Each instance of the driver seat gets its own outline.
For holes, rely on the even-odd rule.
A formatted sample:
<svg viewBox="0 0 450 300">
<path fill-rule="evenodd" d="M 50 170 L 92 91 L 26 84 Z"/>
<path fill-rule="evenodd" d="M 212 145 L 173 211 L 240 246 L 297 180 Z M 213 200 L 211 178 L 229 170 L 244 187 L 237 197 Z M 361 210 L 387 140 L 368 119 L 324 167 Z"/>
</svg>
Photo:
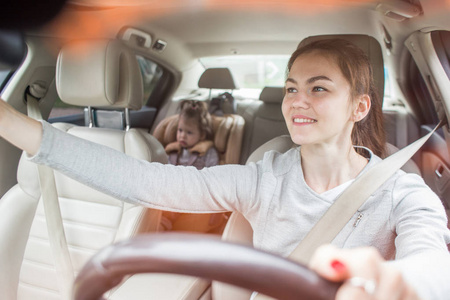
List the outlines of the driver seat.
<svg viewBox="0 0 450 300">
<path fill-rule="evenodd" d="M 2 270 L 0 277 L 0 293 L 3 299 L 24 299 L 61 300 L 58 284 L 58 276 L 49 242 L 41 196 L 36 165 L 28 160 L 23 153 L 18 169 L 17 178 L 18 183 L 8 191 L 0 201 L 0 263 Z M 139 109 L 143 104 L 143 88 L 140 70 L 135 55 L 118 40 L 91 40 L 86 42 L 81 41 L 64 45 L 59 55 L 56 68 L 56 85 L 59 96 L 66 103 L 81 106 L 105 107 L 117 109 Z M 153 232 L 158 230 L 161 212 L 138 205 L 126 203 L 81 184 L 57 172 L 54 172 L 59 202 L 71 260 L 76 274 L 88 259 L 100 249 L 114 242 L 128 238 L 142 232 Z M 65 123 L 57 123 L 55 127 L 70 134 L 105 145 L 132 156 L 143 160 L 167 163 L 167 157 L 161 144 L 149 134 L 136 129 L 126 131 L 103 128 L 80 127 Z M 78 55 L 75 63 L 72 55 L 87 49 L 82 56 Z"/>
</svg>

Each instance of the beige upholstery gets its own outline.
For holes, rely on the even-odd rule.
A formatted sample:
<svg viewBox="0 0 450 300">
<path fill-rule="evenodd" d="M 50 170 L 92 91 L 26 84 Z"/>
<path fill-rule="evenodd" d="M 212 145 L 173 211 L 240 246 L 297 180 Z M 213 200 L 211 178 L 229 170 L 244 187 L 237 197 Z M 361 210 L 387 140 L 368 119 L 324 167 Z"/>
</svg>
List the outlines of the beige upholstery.
<svg viewBox="0 0 450 300">
<path fill-rule="evenodd" d="M 71 43 L 70 46 L 63 47 L 59 55 L 57 64 L 56 85 L 59 96 L 66 103 L 79 106 L 105 107 L 112 108 L 126 108 L 137 110 L 141 108 L 143 104 L 143 83 L 138 63 L 135 55 L 126 48 L 120 40 L 92 40 Z"/>
<path fill-rule="evenodd" d="M 228 68 L 210 68 L 206 69 L 200 78 L 198 84 L 199 88 L 216 89 L 228 90 L 232 90 L 237 89 L 232 75 Z"/>
<path fill-rule="evenodd" d="M 219 153 L 219 164 L 235 164 L 239 163 L 244 127 L 244 119 L 238 115 L 233 115 L 217 116 L 211 115 L 213 125 L 214 139 L 213 141 L 216 148 Z M 155 129 L 153 134 L 161 143 L 164 147 L 170 143 L 176 141 L 176 134 L 178 123 L 178 115 L 173 115 L 161 121 Z"/>
<path fill-rule="evenodd" d="M 244 164 L 251 153 L 261 145 L 273 138 L 281 135 L 288 134 L 288 130 L 281 110 L 281 106 L 283 99 L 283 88 L 279 87 L 265 87 L 260 94 L 260 101 L 250 101 L 238 103 L 238 113 L 244 117 L 245 121 L 245 130 L 240 163 Z"/>
<path fill-rule="evenodd" d="M 0 264 L 2 268 L 0 280 L 0 293 L 3 299 L 40 299 L 44 300 L 61 299 L 59 294 L 53 258 L 49 244 L 45 218 L 40 195 L 36 166 L 22 157 L 19 165 L 17 177 L 18 183 L 0 200 L 0 228 L 2 240 L 0 244 Z M 55 178 L 69 251 L 75 272 L 78 272 L 83 265 L 97 250 L 113 242 L 127 238 L 141 232 L 156 231 L 159 225 L 161 212 L 122 202 L 83 185 L 55 171 Z M 83 52 L 81 61 L 74 63 L 69 53 L 80 51 L 81 43 L 65 45 L 58 59 L 56 77 L 59 94 L 62 100 L 72 104 L 109 106 L 139 108 L 142 104 L 142 80 L 137 66 L 132 63 L 132 53 L 128 52 L 120 43 L 104 41 L 94 42 L 88 41 L 86 45 L 95 46 L 88 52 Z M 54 126 L 73 135 L 105 145 L 137 158 L 149 161 L 167 162 L 167 157 L 161 144 L 154 138 L 135 129 L 124 131 L 108 129 L 80 127 L 69 124 L 59 123 Z M 112 72 L 101 80 L 96 76 L 106 72 Z M 91 76 L 89 80 L 83 80 L 83 76 Z"/>
</svg>

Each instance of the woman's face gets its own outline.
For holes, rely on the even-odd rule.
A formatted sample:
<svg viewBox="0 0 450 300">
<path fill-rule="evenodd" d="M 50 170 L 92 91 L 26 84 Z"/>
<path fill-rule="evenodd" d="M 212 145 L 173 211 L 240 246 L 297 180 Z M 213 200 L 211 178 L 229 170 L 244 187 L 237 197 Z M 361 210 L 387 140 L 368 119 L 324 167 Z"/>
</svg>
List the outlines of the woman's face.
<svg viewBox="0 0 450 300">
<path fill-rule="evenodd" d="M 318 52 L 312 52 L 299 56 L 294 62 L 288 75 L 285 87 L 285 95 L 282 106 L 282 112 L 292 139 L 295 143 L 300 145 L 323 144 L 333 144 L 351 141 L 351 133 L 353 126 L 352 115 L 352 102 L 350 98 L 350 85 L 345 78 L 334 60 L 327 56 Z"/>
<path fill-rule="evenodd" d="M 178 124 L 177 135 L 177 140 L 183 148 L 188 148 L 188 149 L 192 147 L 204 138 L 201 133 L 198 124 L 192 119 L 180 117 Z"/>
</svg>

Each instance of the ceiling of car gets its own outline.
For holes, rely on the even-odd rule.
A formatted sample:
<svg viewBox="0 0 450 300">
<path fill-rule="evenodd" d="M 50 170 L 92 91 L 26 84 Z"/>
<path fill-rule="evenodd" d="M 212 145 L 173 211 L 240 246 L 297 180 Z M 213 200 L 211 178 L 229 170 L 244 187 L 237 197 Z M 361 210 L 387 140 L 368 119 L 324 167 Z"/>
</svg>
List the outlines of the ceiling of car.
<svg viewBox="0 0 450 300">
<path fill-rule="evenodd" d="M 139 29 L 150 34 L 153 38 L 162 39 L 168 43 L 167 51 L 159 55 L 164 61 L 175 60 L 180 66 L 181 61 L 188 61 L 194 58 L 211 55 L 244 54 L 290 54 L 301 40 L 307 36 L 319 34 L 342 34 L 353 33 L 368 34 L 383 42 L 383 25 L 388 28 L 390 34 L 397 43 L 401 43 L 413 32 L 428 26 L 427 21 L 432 16 L 434 25 L 450 28 L 450 20 L 439 7 L 445 1 L 433 0 L 422 0 L 419 6 L 417 0 L 412 1 L 393 0 L 383 1 L 386 7 L 391 7 L 401 14 L 410 9 L 418 7 L 418 16 L 400 21 L 385 16 L 379 10 L 380 1 L 330 0 L 311 1 L 307 0 L 286 0 L 282 1 L 254 0 L 167 0 L 163 1 L 151 0 L 71 0 L 60 16 L 51 24 L 31 34 L 67 38 L 114 38 L 127 26 Z"/>
</svg>

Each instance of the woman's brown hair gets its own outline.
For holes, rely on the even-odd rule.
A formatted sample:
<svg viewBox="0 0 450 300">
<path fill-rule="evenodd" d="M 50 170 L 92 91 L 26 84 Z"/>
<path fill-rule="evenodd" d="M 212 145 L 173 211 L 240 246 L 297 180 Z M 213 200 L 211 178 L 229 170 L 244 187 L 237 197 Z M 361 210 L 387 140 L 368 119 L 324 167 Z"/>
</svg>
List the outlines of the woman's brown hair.
<svg viewBox="0 0 450 300">
<path fill-rule="evenodd" d="M 202 101 L 192 100 L 182 100 L 179 105 L 180 112 L 179 117 L 182 117 L 186 119 L 190 119 L 194 121 L 198 124 L 201 134 L 205 134 L 205 138 L 209 140 L 213 138 L 213 132 L 211 116 L 209 112 L 208 113 L 208 108 L 206 103 Z"/>
<path fill-rule="evenodd" d="M 370 149 L 377 155 L 383 158 L 387 155 L 385 150 L 386 138 L 383 123 L 382 104 L 382 100 L 378 94 L 374 84 L 372 69 L 369 59 L 363 50 L 346 40 L 340 39 L 326 39 L 312 42 L 305 45 L 300 45 L 292 55 L 288 63 L 287 72 L 289 72 L 296 59 L 303 54 L 314 52 L 319 52 L 329 56 L 335 60 L 342 73 L 349 83 L 351 91 L 351 99 L 355 99 L 358 96 L 368 94 L 371 100 L 371 109 L 364 119 L 355 123 L 352 132 L 352 144 L 358 146 L 364 146 Z M 362 153 L 362 149 L 356 148 L 357 152 Z"/>
</svg>

